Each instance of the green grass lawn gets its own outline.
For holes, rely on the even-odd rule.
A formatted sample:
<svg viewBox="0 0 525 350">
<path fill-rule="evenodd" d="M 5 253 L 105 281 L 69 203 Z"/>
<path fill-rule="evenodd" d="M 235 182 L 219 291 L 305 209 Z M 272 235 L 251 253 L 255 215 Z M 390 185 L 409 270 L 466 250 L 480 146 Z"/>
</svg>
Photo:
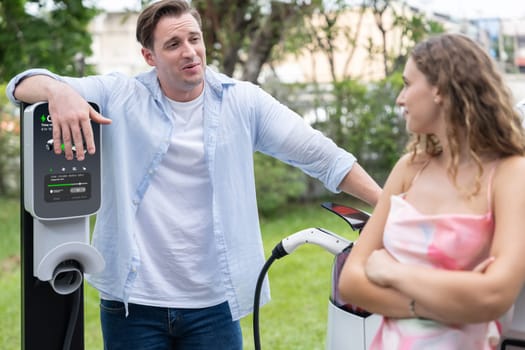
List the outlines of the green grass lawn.
<svg viewBox="0 0 525 350">
<path fill-rule="evenodd" d="M 305 349 L 312 350 L 325 348 L 325 340 L 328 298 L 331 286 L 330 276 L 333 256 L 317 246 L 303 245 L 292 254 L 274 262 L 268 273 L 272 292 L 272 301 L 260 309 L 259 319 L 262 350 L 296 350 Z M 2 237 L 0 241 L 0 308 L 2 315 L 0 319 L 0 350 L 20 350 L 20 303 L 19 220 L 19 207 L 18 200 L 0 198 L 0 230 Z M 342 220 L 314 203 L 300 206 L 295 205 L 270 218 L 261 218 L 261 225 L 266 254 L 268 258 L 274 246 L 290 234 L 309 227 L 322 227 L 351 240 L 356 236 Z M 98 313 L 98 294 L 90 285 L 85 284 L 84 310 L 85 314 L 85 350 L 102 350 L 102 344 Z M 253 349 L 252 317 L 248 316 L 241 321 L 244 340 L 244 349 Z"/>
</svg>

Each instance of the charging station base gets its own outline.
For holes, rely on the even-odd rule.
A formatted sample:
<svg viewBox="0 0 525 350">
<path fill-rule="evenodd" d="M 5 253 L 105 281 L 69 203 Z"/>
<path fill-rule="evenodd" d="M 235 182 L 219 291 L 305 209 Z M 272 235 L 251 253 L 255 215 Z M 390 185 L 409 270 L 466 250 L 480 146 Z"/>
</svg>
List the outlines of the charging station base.
<svg viewBox="0 0 525 350">
<path fill-rule="evenodd" d="M 379 328 L 382 318 L 380 315 L 372 314 L 366 317 L 353 314 L 338 307 L 329 300 L 328 312 L 327 333 L 326 350 L 364 350 L 368 349 L 373 339 Z"/>
<path fill-rule="evenodd" d="M 68 326 L 72 309 L 75 302 L 75 294 L 63 295 L 57 294 L 49 283 L 41 281 L 33 275 L 33 218 L 22 206 L 21 213 L 21 291 L 22 295 L 21 330 L 21 350 L 62 349 Z M 83 306 L 81 303 L 73 333 L 70 350 L 84 350 L 84 317 Z M 74 293 L 81 293 L 79 300 L 83 300 L 83 285 Z"/>
</svg>

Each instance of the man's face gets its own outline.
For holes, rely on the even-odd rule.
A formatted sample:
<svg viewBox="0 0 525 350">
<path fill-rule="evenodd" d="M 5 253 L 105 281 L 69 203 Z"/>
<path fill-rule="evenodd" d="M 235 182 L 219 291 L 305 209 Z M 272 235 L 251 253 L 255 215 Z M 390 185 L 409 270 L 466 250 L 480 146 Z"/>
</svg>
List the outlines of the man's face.
<svg viewBox="0 0 525 350">
<path fill-rule="evenodd" d="M 142 48 L 142 53 L 147 63 L 157 68 L 157 72 L 161 87 L 166 96 L 174 100 L 181 102 L 189 101 L 197 97 L 201 92 L 203 87 L 204 73 L 206 64 L 205 49 L 201 30 L 195 18 L 189 14 L 185 14 L 178 17 L 166 16 L 159 21 L 154 31 L 153 49 Z"/>
</svg>

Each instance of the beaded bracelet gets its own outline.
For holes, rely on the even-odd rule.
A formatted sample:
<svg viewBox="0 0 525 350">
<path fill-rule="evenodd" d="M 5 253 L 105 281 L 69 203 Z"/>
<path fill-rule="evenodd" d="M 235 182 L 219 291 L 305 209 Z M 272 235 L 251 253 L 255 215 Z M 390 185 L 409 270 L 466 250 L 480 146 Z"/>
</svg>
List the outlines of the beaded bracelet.
<svg viewBox="0 0 525 350">
<path fill-rule="evenodd" d="M 411 316 L 415 318 L 417 318 L 418 317 L 415 310 L 415 303 L 416 305 L 415 299 L 411 299 L 409 305 L 409 311 Z"/>
</svg>

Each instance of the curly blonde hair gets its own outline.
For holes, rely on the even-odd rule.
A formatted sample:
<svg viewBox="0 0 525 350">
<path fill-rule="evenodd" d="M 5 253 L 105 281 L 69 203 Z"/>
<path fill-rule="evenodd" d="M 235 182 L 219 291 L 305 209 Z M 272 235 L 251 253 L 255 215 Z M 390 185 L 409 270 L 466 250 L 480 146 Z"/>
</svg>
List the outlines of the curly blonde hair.
<svg viewBox="0 0 525 350">
<path fill-rule="evenodd" d="M 493 156 L 497 158 L 525 154 L 525 138 L 519 113 L 513 105 L 511 92 L 505 84 L 498 68 L 488 54 L 473 40 L 461 34 L 441 34 L 431 37 L 416 45 L 411 54 L 411 58 L 430 84 L 436 87 L 442 97 L 447 127 L 446 132 L 451 160 L 448 170 L 455 182 L 459 161 L 460 143 L 466 142 L 470 155 L 477 164 L 478 172 L 474 193 L 479 192 L 479 183 L 483 172 L 481 156 Z M 435 135 L 417 135 L 412 135 L 407 150 L 415 156 L 421 152 L 433 157 L 443 153 L 439 141 Z"/>
</svg>

